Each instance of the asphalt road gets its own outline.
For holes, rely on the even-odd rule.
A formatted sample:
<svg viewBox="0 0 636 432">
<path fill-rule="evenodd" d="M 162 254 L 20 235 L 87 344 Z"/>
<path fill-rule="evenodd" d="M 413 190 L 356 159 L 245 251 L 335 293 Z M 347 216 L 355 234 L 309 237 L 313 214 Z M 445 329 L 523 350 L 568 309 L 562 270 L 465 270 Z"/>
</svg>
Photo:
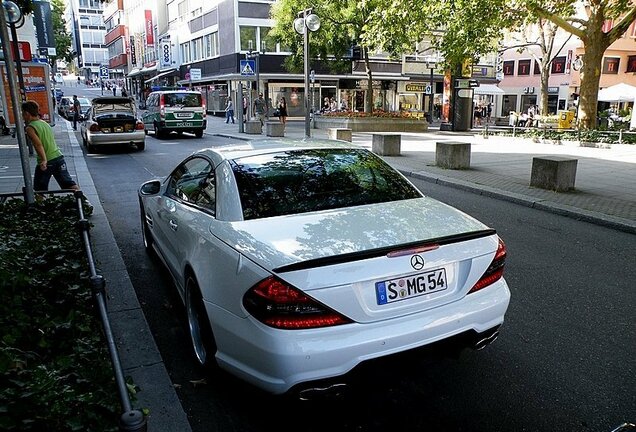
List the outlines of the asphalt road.
<svg viewBox="0 0 636 432">
<path fill-rule="evenodd" d="M 169 276 L 157 260 L 148 256 L 142 247 L 136 190 L 143 181 L 168 174 L 169 169 L 196 148 L 230 142 L 222 138 L 206 137 L 199 139 L 186 135 L 166 141 L 148 137 L 146 152 L 111 151 L 87 156 L 87 163 L 134 286 L 168 370 L 194 431 L 466 431 L 589 431 L 608 432 L 623 421 L 636 421 L 636 293 L 634 289 L 636 236 L 454 189 L 414 180 L 424 193 L 461 209 L 496 229 L 509 247 L 505 276 L 512 290 L 512 299 L 499 340 L 480 352 L 466 351 L 458 358 L 439 357 L 423 350 L 363 366 L 355 375 L 357 384 L 347 396 L 337 401 L 303 402 L 268 395 L 222 372 L 208 377 L 192 361 L 183 309 Z"/>
</svg>

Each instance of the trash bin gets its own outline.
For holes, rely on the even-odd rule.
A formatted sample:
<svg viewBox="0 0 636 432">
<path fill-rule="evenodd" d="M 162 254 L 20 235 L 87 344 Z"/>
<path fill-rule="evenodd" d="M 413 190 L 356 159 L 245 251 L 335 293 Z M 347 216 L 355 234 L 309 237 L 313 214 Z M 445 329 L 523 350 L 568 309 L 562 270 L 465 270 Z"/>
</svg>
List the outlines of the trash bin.
<svg viewBox="0 0 636 432">
<path fill-rule="evenodd" d="M 572 111 L 570 111 L 563 110 L 558 112 L 558 128 L 561 129 L 568 129 L 572 128 L 572 125 L 574 121 L 574 117 L 575 113 Z"/>
</svg>

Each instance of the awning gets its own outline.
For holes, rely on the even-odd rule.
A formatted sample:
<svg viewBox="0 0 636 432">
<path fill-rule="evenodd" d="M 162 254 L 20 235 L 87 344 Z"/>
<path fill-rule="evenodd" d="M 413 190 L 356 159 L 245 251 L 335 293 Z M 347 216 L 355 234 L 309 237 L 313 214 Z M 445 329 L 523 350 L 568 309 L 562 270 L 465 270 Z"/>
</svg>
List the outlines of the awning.
<svg viewBox="0 0 636 432">
<path fill-rule="evenodd" d="M 133 68 L 127 75 L 127 77 L 134 77 L 140 74 L 141 72 L 142 71 L 138 68 Z"/>
<path fill-rule="evenodd" d="M 474 94 L 481 95 L 492 95 L 505 94 L 505 92 L 500 88 L 495 85 L 491 84 L 483 84 L 478 87 L 473 88 Z"/>
<path fill-rule="evenodd" d="M 172 74 L 178 70 L 175 68 L 171 68 L 173 69 L 170 69 L 163 71 L 155 76 L 147 80 L 145 80 L 145 84 L 150 83 L 164 76 Z"/>
</svg>

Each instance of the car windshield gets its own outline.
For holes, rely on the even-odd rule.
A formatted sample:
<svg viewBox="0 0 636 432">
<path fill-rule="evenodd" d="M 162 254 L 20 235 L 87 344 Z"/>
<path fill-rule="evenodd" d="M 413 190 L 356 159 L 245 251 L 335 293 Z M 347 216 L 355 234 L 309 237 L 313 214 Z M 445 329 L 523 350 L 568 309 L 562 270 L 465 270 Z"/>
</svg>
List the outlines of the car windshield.
<svg viewBox="0 0 636 432">
<path fill-rule="evenodd" d="M 167 93 L 163 95 L 163 102 L 165 106 L 170 107 L 180 106 L 187 107 L 202 107 L 202 101 L 201 94 L 195 93 Z"/>
<path fill-rule="evenodd" d="M 84 98 L 78 98 L 78 102 L 79 101 L 81 105 L 90 105 L 90 101 L 88 99 Z"/>
<path fill-rule="evenodd" d="M 362 149 L 313 149 L 311 150 L 295 150 L 278 153 L 247 157 L 234 160 L 232 166 L 237 183 L 245 220 L 331 209 L 422 197 L 420 192 L 381 159 L 372 153 Z"/>
</svg>

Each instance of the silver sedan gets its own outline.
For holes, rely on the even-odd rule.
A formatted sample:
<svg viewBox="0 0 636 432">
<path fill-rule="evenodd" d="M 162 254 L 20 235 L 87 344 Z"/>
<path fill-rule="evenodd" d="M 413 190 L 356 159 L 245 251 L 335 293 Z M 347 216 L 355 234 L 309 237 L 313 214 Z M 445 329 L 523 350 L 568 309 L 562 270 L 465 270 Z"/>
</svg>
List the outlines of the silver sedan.
<svg viewBox="0 0 636 432">
<path fill-rule="evenodd" d="M 94 152 L 98 146 L 113 145 L 123 145 L 132 146 L 140 151 L 145 149 L 145 141 L 144 124 L 138 117 L 134 101 L 127 97 L 98 97 L 91 100 L 91 106 L 87 113 L 86 118 L 81 124 L 80 129 L 82 140 L 89 153 Z"/>
</svg>

